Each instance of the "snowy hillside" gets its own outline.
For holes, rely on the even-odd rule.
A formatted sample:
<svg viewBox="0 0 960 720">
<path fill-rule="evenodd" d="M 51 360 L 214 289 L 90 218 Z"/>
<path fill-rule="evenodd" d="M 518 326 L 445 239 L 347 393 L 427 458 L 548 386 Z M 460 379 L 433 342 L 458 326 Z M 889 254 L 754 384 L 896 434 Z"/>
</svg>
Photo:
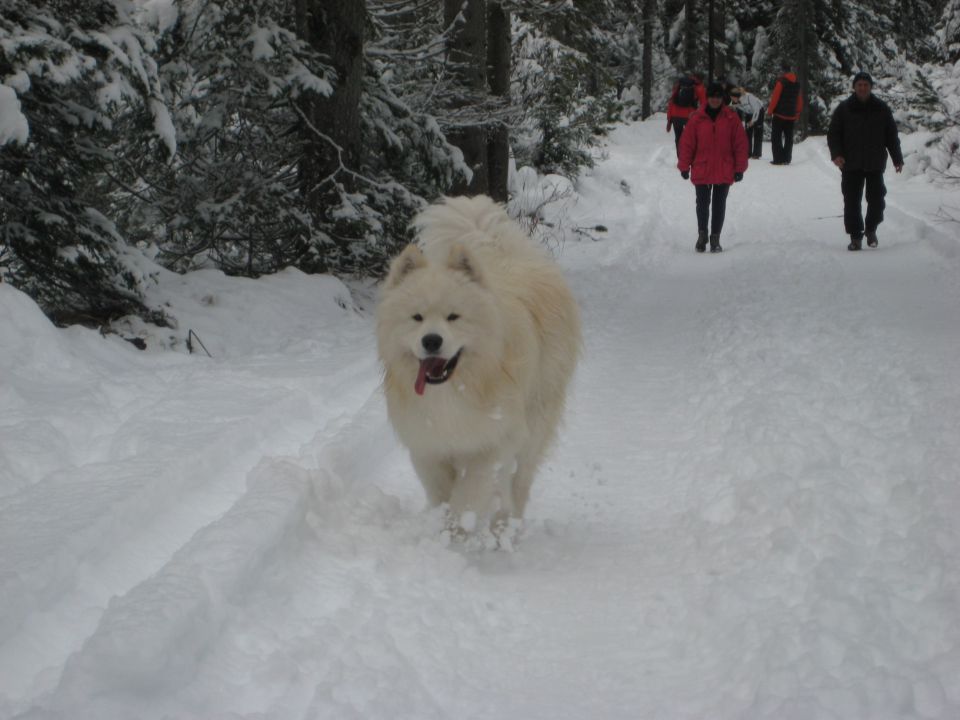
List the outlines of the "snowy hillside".
<svg viewBox="0 0 960 720">
<path fill-rule="evenodd" d="M 950 719 L 960 717 L 960 271 L 960 225 L 938 221 L 940 209 L 960 207 L 960 195 L 928 183 L 911 155 L 925 138 L 905 137 L 905 175 L 888 174 L 888 208 L 878 250 L 849 254 L 842 228 L 839 180 L 820 137 L 797 145 L 789 168 L 757 160 L 730 193 L 722 255 L 695 255 L 694 189 L 674 170 L 674 145 L 659 117 L 614 131 L 600 163 L 547 218 L 556 229 L 607 228 L 553 245 L 582 307 L 586 343 L 561 440 L 534 485 L 526 526 L 512 552 L 450 546 L 386 420 L 373 341 L 372 293 L 352 299 L 339 281 L 288 272 L 256 282 L 213 275 L 163 278 L 159 291 L 181 323 L 176 331 L 152 332 L 143 353 L 117 337 L 51 326 L 30 300 L 5 284 L 0 293 L 0 719 L 373 720 L 513 717 L 527 720 Z M 191 328 L 213 357 L 182 347 Z"/>
</svg>

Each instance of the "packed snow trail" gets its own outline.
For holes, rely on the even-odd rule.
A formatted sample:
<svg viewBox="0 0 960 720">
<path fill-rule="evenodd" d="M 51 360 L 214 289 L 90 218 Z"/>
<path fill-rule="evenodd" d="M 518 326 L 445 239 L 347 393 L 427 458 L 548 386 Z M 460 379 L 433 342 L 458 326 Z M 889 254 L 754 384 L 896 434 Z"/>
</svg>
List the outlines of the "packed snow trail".
<svg viewBox="0 0 960 720">
<path fill-rule="evenodd" d="M 36 675 L 0 687 L 0 716 L 39 718 L 353 718 L 700 719 L 957 718 L 960 714 L 960 454 L 955 439 L 960 426 L 960 290 L 956 239 L 930 220 L 930 187 L 889 176 L 888 210 L 877 252 L 847 250 L 839 213 L 839 181 L 820 138 L 796 145 L 789 168 L 756 161 L 730 195 L 721 255 L 695 255 L 694 191 L 673 168 L 673 141 L 658 121 L 618 129 L 602 162 L 578 184 L 578 198 L 555 223 L 609 228 L 599 241 L 568 242 L 557 250 L 583 310 L 585 346 L 560 443 L 535 482 L 526 527 L 512 552 L 469 549 L 446 543 L 439 512 L 423 510 L 423 492 L 386 421 L 368 318 L 344 317 L 340 340 L 233 361 L 217 372 L 223 382 L 257 364 L 230 392 L 239 418 L 262 406 L 269 416 L 234 429 L 213 399 L 211 417 L 190 414 L 220 442 L 250 449 L 231 467 L 206 467 L 178 479 L 181 488 L 211 474 L 221 500 L 179 510 L 180 490 L 152 489 L 172 529 L 160 556 L 133 582 L 134 567 L 116 560 L 115 544 L 140 546 L 163 530 L 137 525 L 149 506 L 130 500 L 113 523 L 85 524 L 85 569 L 112 562 L 127 573 L 109 604 L 61 564 L 48 562 L 42 579 L 22 578 L 19 599 L 44 590 L 42 608 L 18 607 L 11 638 L 27 649 L 45 623 L 60 621 L 69 636 L 35 659 Z M 16 508 L 45 522 L 40 483 L 14 494 Z M 153 458 L 120 428 L 103 428 L 104 442 Z M 280 438 L 288 411 L 296 437 L 314 420 L 317 433 L 295 447 Z M 212 374 L 161 402 L 177 404 L 214 380 Z M 0 667 L 15 666 L 9 647 L 0 645 Z"/>
</svg>

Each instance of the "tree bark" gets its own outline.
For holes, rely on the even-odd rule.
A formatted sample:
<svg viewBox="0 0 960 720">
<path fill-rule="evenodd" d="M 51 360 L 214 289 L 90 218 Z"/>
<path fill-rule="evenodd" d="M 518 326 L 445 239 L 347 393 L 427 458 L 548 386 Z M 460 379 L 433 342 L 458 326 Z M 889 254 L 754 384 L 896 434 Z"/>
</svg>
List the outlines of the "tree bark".
<svg viewBox="0 0 960 720">
<path fill-rule="evenodd" d="M 698 70 L 696 52 L 697 47 L 696 36 L 696 0 L 685 0 L 684 41 L 684 55 L 685 71 L 693 72 Z"/>
<path fill-rule="evenodd" d="M 799 87 L 804 99 L 800 117 L 800 135 L 801 139 L 807 138 L 809 126 L 809 104 L 807 94 L 810 61 L 809 52 L 809 28 L 813 21 L 812 13 L 808 0 L 800 0 L 799 7 L 799 21 L 800 35 L 799 39 L 798 76 Z"/>
<path fill-rule="evenodd" d="M 715 78 L 715 43 L 714 10 L 714 4 L 715 0 L 707 0 L 708 6 L 708 18 L 707 22 L 708 38 L 708 69 L 707 76 L 708 82 L 713 82 Z"/>
<path fill-rule="evenodd" d="M 712 0 L 713 5 L 711 25 L 711 36 L 714 44 L 713 55 L 713 60 L 715 79 L 723 79 L 729 82 L 728 48 L 726 38 L 726 2 L 722 0 Z"/>
<path fill-rule="evenodd" d="M 498 0 L 489 3 L 488 20 L 488 62 L 490 91 L 492 95 L 508 100 L 510 87 L 511 43 L 510 18 L 509 13 Z M 509 133 L 506 124 L 498 122 L 490 130 L 488 134 L 487 155 L 489 193 L 491 197 L 499 202 L 506 202 L 508 197 L 509 149 Z"/>
<path fill-rule="evenodd" d="M 656 10 L 656 0 L 644 0 L 642 13 L 643 33 L 642 72 L 642 97 L 641 115 L 644 120 L 652 113 L 653 59 L 653 27 Z"/>
<path fill-rule="evenodd" d="M 487 91 L 487 17 L 486 0 L 444 0 L 444 17 L 447 27 L 457 21 L 448 44 L 448 63 L 458 88 L 464 95 L 451 101 L 453 109 L 470 105 L 470 95 L 477 96 Z M 469 182 L 462 180 L 457 181 L 451 189 L 451 194 L 485 194 L 489 192 L 489 176 L 486 128 L 480 124 L 463 124 L 447 132 L 448 140 L 462 151 L 465 163 L 472 169 L 473 175 Z M 462 21 L 457 19 L 462 10 Z"/>
<path fill-rule="evenodd" d="M 303 126 L 304 152 L 300 165 L 301 190 L 312 204 L 321 202 L 320 197 L 330 186 L 328 179 L 333 177 L 348 190 L 354 190 L 355 183 L 352 175 L 342 170 L 358 166 L 361 152 L 360 109 L 364 68 L 363 58 L 366 11 L 364 0 L 295 0 L 297 34 L 314 48 L 328 57 L 337 75 L 331 96 L 324 96 L 314 93 L 306 93 L 299 105 L 313 127 Z M 327 137 L 318 136 L 318 131 Z"/>
</svg>

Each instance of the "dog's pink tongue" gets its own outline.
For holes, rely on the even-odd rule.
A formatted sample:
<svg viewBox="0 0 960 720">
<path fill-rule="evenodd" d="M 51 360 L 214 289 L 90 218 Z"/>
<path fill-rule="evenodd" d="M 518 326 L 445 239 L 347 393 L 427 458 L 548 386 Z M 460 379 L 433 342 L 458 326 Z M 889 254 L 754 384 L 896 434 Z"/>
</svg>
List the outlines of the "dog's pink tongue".
<svg viewBox="0 0 960 720">
<path fill-rule="evenodd" d="M 429 357 L 421 360 L 415 385 L 415 390 L 418 395 L 423 395 L 428 375 L 437 375 L 441 374 L 446 363 L 445 358 L 433 357 Z"/>
</svg>

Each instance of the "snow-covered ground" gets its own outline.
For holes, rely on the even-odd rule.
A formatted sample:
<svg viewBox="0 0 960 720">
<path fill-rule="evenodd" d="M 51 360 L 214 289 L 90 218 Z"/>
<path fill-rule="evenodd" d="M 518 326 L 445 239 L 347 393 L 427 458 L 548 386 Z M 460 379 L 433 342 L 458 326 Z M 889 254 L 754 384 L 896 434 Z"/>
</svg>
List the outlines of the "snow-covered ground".
<svg viewBox="0 0 960 720">
<path fill-rule="evenodd" d="M 372 293 L 350 294 L 339 281 L 290 272 L 255 282 L 208 273 L 160 282 L 180 328 L 150 335 L 148 351 L 87 329 L 54 329 L 24 295 L 0 284 L 0 718 L 441 720 L 448 718 L 869 720 L 960 716 L 960 226 L 936 220 L 940 207 L 960 207 L 960 196 L 916 176 L 888 174 L 888 210 L 877 251 L 846 252 L 838 180 L 821 137 L 797 145 L 789 168 L 756 161 L 730 194 L 722 255 L 695 255 L 694 191 L 674 169 L 673 141 L 658 117 L 614 132 L 604 159 L 548 217 L 555 226 L 608 229 L 554 245 L 584 311 L 585 348 L 560 443 L 538 477 L 523 532 L 513 552 L 469 549 L 446 542 L 439 513 L 425 510 L 422 491 L 386 420 L 372 333 Z M 212 354 L 187 354 L 182 344 L 191 328 Z M 908 137 L 904 150 L 920 148 L 923 137 Z"/>
</svg>

